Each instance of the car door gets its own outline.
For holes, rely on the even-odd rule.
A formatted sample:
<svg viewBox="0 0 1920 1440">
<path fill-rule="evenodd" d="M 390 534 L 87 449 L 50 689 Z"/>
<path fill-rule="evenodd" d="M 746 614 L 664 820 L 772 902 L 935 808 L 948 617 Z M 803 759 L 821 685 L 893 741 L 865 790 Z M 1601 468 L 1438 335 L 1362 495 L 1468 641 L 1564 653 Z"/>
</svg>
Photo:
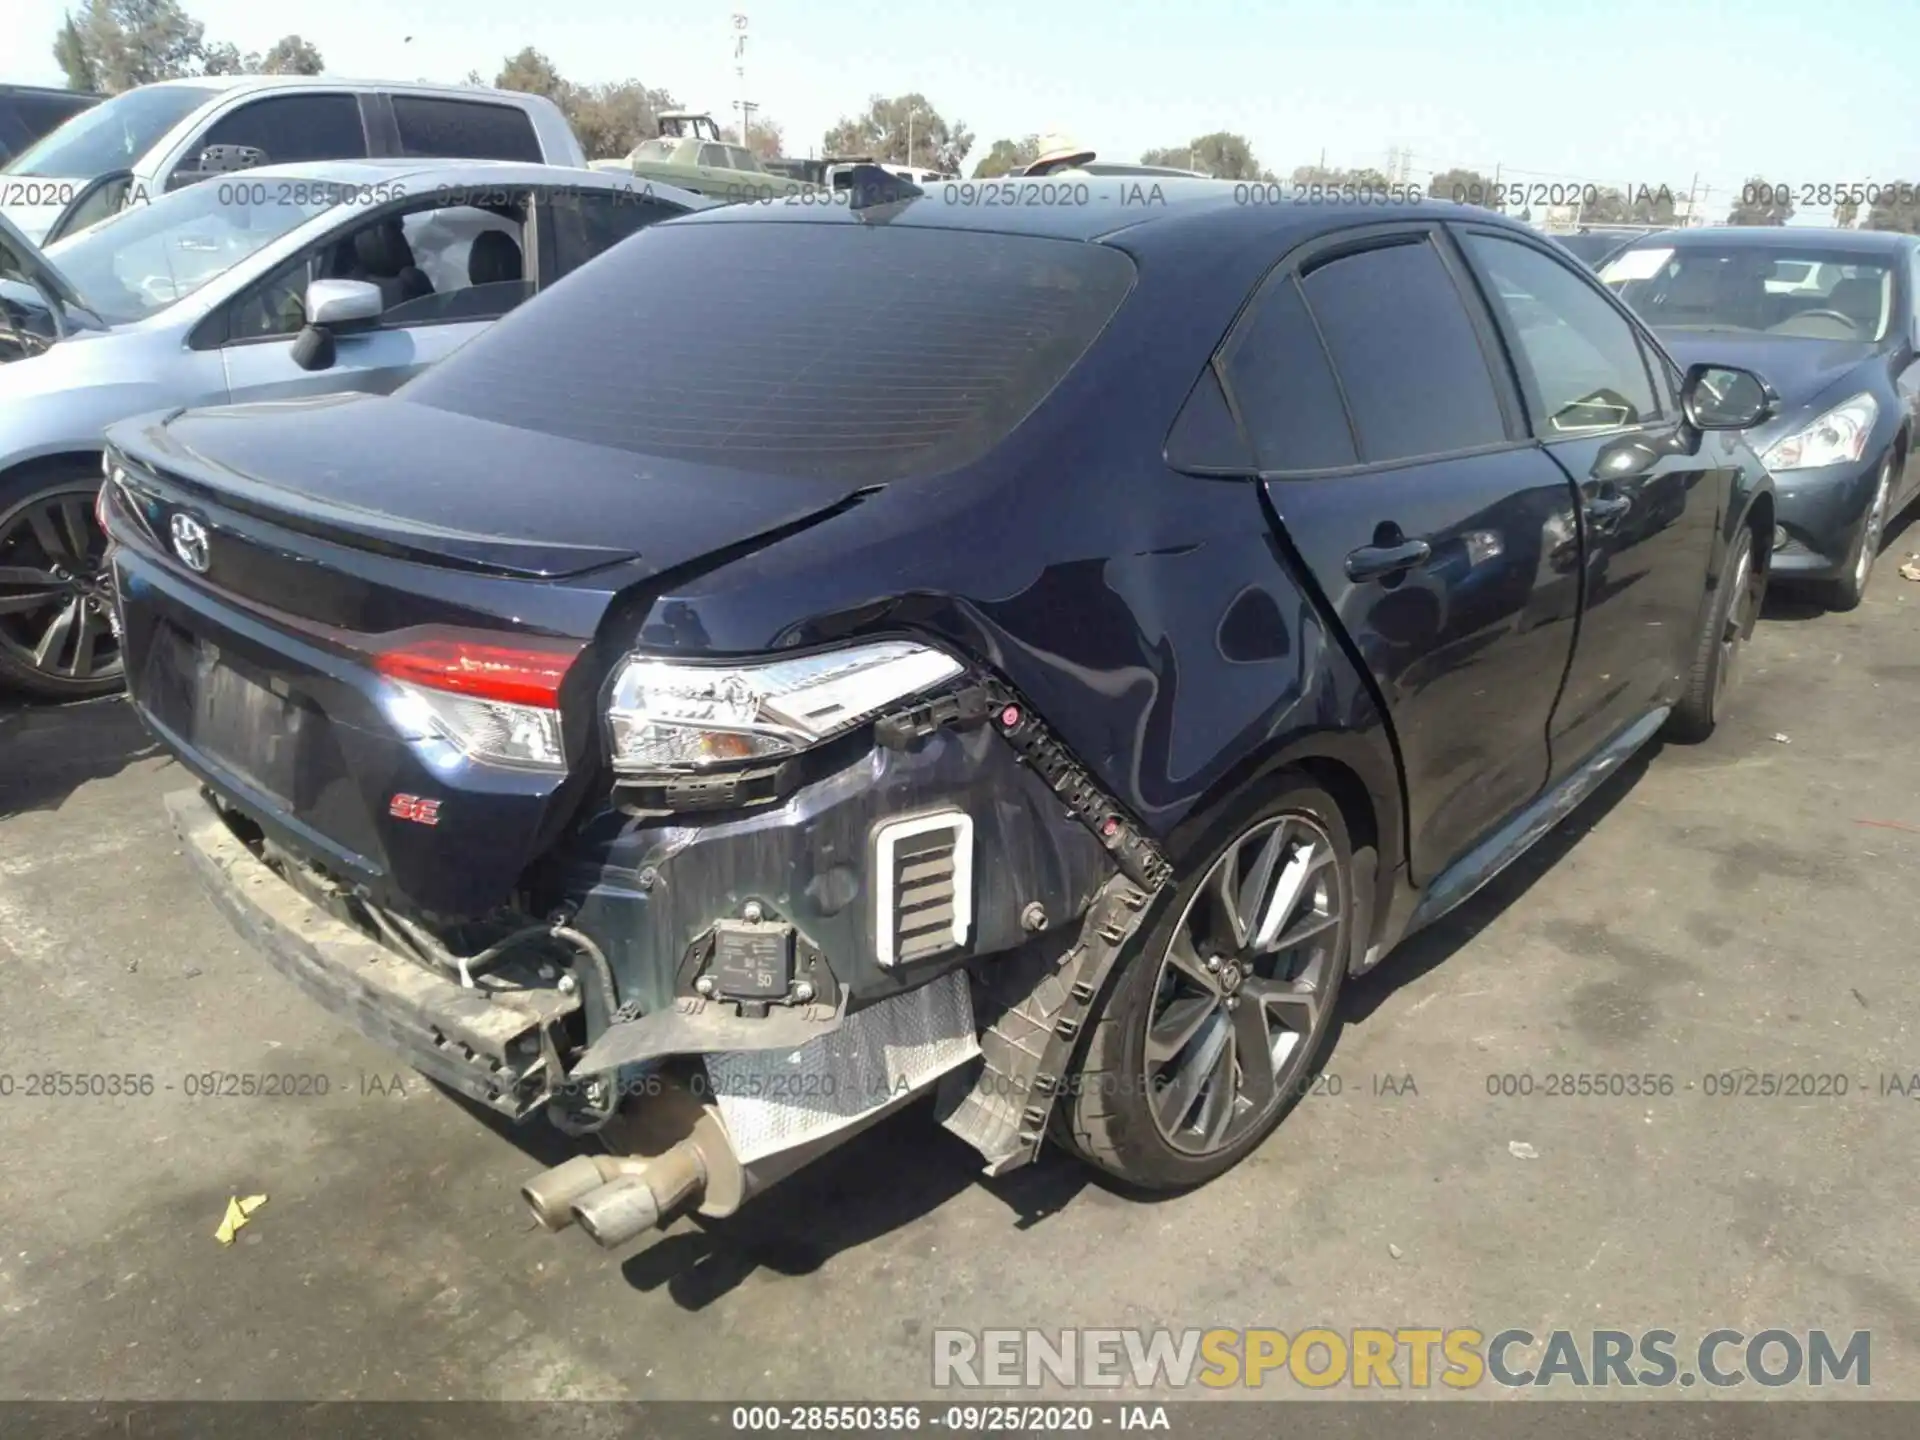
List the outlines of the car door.
<svg viewBox="0 0 1920 1440">
<path fill-rule="evenodd" d="M 1693 654 L 1706 598 L 1710 561 L 1736 471 L 1723 444 L 1694 430 L 1679 413 L 1676 378 L 1624 309 L 1590 276 L 1542 244 L 1511 230 L 1461 226 L 1460 240 L 1485 293 L 1519 378 L 1532 432 L 1579 490 L 1582 575 L 1579 639 L 1550 734 L 1555 776 L 1565 774 L 1660 703 L 1671 702 Z"/>
<path fill-rule="evenodd" d="M 1524 433 L 1516 393 L 1474 289 L 1441 226 L 1415 223 L 1344 232 L 1300 252 L 1269 279 L 1222 352 L 1221 372 L 1261 469 L 1264 490 L 1282 536 L 1308 572 L 1384 702 L 1406 771 L 1412 875 L 1428 880 L 1541 790 L 1548 777 L 1547 727 L 1573 644 L 1577 594 L 1572 485 Z"/>
<path fill-rule="evenodd" d="M 237 403 L 343 391 L 387 393 L 474 337 L 533 293 L 533 269 L 528 260 L 531 205 L 528 191 L 501 192 L 499 205 L 427 205 L 357 220 L 242 293 L 228 307 L 221 350 L 231 399 Z M 398 224 L 404 243 L 388 269 L 417 272 L 416 293 L 393 299 L 374 325 L 335 336 L 335 363 L 321 370 L 305 370 L 294 360 L 294 341 L 305 325 L 305 287 L 316 278 L 365 278 L 353 265 L 362 258 L 361 231 Z"/>
</svg>

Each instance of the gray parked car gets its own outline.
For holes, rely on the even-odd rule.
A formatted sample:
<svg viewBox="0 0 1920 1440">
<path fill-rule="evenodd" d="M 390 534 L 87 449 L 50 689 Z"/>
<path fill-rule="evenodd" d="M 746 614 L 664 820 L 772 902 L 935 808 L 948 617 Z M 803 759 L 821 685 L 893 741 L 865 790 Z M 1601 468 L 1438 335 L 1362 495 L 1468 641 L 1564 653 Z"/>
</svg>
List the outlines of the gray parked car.
<svg viewBox="0 0 1920 1440">
<path fill-rule="evenodd" d="M 515 163 L 372 160 L 255 169 L 182 189 L 122 212 L 42 252 L 0 217 L 0 681 L 54 698 L 101 693 L 120 684 L 120 659 L 100 567 L 104 543 L 94 518 L 104 427 L 132 415 L 168 408 L 282 399 L 335 391 L 389 392 L 535 293 L 645 225 L 716 202 L 624 175 Z"/>
</svg>

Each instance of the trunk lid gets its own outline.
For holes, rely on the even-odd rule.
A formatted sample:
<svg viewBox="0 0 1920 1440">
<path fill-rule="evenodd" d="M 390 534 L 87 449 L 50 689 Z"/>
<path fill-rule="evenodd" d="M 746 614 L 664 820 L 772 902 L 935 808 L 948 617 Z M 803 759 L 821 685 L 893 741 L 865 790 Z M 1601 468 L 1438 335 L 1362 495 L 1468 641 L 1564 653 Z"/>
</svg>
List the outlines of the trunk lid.
<svg viewBox="0 0 1920 1440">
<path fill-rule="evenodd" d="M 848 483 L 764 476 L 657 458 L 534 432 L 384 396 L 353 394 L 180 412 L 126 423 L 109 431 L 109 441 L 180 483 L 183 504 L 199 493 L 231 509 L 333 542 L 435 565 L 527 579 L 560 579 L 623 562 L 638 562 L 637 579 L 669 571 L 833 509 L 858 488 Z"/>
<path fill-rule="evenodd" d="M 387 398 L 354 398 L 146 417 L 110 428 L 108 441 L 127 462 L 106 503 L 131 700 L 177 756 L 281 845 L 401 908 L 442 917 L 478 917 L 509 901 L 530 866 L 552 844 L 596 779 L 603 734 L 597 698 L 606 673 L 631 643 L 650 586 L 836 512 L 855 490 L 845 483 L 747 475 L 561 440 Z M 468 754 L 422 719 L 417 690 L 451 645 L 489 673 L 558 656 L 549 698 L 515 701 L 553 712 L 565 769 L 516 767 Z"/>
</svg>

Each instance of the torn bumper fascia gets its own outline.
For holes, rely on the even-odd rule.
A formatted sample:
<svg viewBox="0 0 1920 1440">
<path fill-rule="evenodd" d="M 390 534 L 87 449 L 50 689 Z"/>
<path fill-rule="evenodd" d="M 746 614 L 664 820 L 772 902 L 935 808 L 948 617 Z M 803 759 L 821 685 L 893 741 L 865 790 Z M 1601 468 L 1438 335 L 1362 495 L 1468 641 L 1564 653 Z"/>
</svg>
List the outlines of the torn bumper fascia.
<svg viewBox="0 0 1920 1440">
<path fill-rule="evenodd" d="M 583 825 L 559 860 L 563 889 L 575 911 L 574 924 L 604 948 L 622 1004 L 620 1017 L 595 1037 L 573 1072 L 585 1077 L 673 1055 L 799 1048 L 841 1026 L 847 1014 L 917 988 L 967 962 L 992 963 L 1035 940 L 1035 925 L 1075 925 L 1116 868 L 1107 847 L 999 727 L 976 725 L 966 728 L 936 727 L 897 748 L 879 743 L 844 766 L 798 789 L 783 802 L 715 821 L 606 812 Z M 962 945 L 923 960 L 881 965 L 880 887 L 875 870 L 876 830 L 905 817 L 956 812 L 969 817 L 972 832 L 971 919 Z M 815 1003 L 769 1005 L 764 1015 L 748 1016 L 730 1001 L 702 998 L 692 987 L 714 922 L 743 915 L 751 904 L 795 929 L 797 974 L 812 983 Z"/>
<path fill-rule="evenodd" d="M 529 962 L 510 958 L 487 974 L 485 989 L 469 989 L 386 947 L 333 916 L 270 868 L 239 839 L 203 791 L 188 789 L 167 795 L 164 802 L 183 851 L 217 906 L 275 967 L 311 998 L 402 1058 L 417 1071 L 513 1120 L 523 1119 L 545 1101 L 555 1080 L 542 1038 L 548 1027 L 560 1027 L 579 1007 L 579 1000 L 562 993 Z"/>
</svg>

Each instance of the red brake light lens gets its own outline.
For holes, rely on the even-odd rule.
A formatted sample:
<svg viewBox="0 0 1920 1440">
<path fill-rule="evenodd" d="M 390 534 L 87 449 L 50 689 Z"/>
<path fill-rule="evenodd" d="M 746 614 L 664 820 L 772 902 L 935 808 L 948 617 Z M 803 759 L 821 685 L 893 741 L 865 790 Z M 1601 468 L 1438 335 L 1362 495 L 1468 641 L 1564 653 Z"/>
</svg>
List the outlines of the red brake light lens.
<svg viewBox="0 0 1920 1440">
<path fill-rule="evenodd" d="M 583 642 L 553 638 L 491 635 L 475 636 L 443 631 L 423 631 L 401 632 L 388 647 L 373 656 L 373 668 L 382 675 L 429 689 L 515 705 L 557 709 L 560 685 L 584 646 Z"/>
</svg>

